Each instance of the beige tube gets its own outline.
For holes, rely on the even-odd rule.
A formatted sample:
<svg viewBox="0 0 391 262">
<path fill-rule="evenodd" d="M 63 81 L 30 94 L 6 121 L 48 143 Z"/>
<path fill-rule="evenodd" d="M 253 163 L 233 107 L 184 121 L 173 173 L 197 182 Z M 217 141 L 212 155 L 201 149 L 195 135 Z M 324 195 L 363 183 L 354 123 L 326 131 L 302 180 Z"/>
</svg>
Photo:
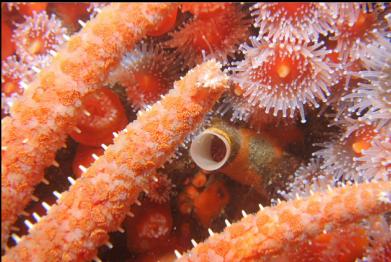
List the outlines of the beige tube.
<svg viewBox="0 0 391 262">
<path fill-rule="evenodd" d="M 270 197 L 275 193 L 275 189 L 274 185 L 280 185 L 287 176 L 292 174 L 298 167 L 299 161 L 283 150 L 279 144 L 272 136 L 265 132 L 258 134 L 246 128 L 238 128 L 229 124 L 219 120 L 215 120 L 211 127 L 200 134 L 193 140 L 190 149 L 190 155 L 194 162 L 202 169 L 208 171 L 218 171 L 228 176 L 239 183 L 253 187 L 260 193 L 266 197 Z M 219 161 L 213 158 L 214 150 L 219 151 L 220 155 Z M 219 148 L 213 148 L 213 140 L 220 140 L 218 144 Z M 223 156 L 220 152 L 225 152 Z"/>
<path fill-rule="evenodd" d="M 204 170 L 208 171 L 212 171 L 220 169 L 227 161 L 231 153 L 231 143 L 230 139 L 227 134 L 223 131 L 219 129 L 215 128 L 209 128 L 196 137 L 192 142 L 190 149 L 190 154 L 194 162 L 200 167 Z M 212 153 L 212 143 L 214 139 L 218 139 L 223 146 L 225 150 L 225 154 L 221 160 L 217 160 L 213 158 Z"/>
</svg>

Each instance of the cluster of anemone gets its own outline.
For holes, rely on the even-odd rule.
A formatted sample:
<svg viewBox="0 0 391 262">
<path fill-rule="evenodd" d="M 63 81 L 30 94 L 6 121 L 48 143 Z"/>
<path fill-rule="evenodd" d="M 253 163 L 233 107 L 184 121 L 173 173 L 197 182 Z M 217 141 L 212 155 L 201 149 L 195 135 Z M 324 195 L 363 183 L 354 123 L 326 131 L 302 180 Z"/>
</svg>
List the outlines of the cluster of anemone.
<svg viewBox="0 0 391 262">
<path fill-rule="evenodd" d="M 391 44 L 388 42 L 383 45 L 376 43 L 369 45 L 365 55 L 363 61 L 367 66 L 367 70 L 363 70 L 355 73 L 354 74 L 365 81 L 358 83 L 358 88 L 354 89 L 351 93 L 343 97 L 343 100 L 351 102 L 351 105 L 348 109 L 348 111 L 357 115 L 360 121 L 376 125 L 377 129 L 386 128 L 391 126 L 391 115 L 390 111 L 391 103 L 391 93 L 390 89 L 391 81 L 391 60 L 387 55 L 391 50 Z"/>
<path fill-rule="evenodd" d="M 321 169 L 332 174 L 338 180 L 342 179 L 345 181 L 351 179 L 357 181 L 362 181 L 362 177 L 357 177 L 357 173 L 356 170 L 359 164 L 353 160 L 360 155 L 362 149 L 355 145 L 360 142 L 362 141 L 355 142 L 356 132 L 345 138 L 336 138 L 331 141 L 325 142 L 319 145 L 321 149 L 313 153 L 313 156 L 317 158 L 322 160 Z"/>
<path fill-rule="evenodd" d="M 342 114 L 350 115 L 349 117 L 345 116 L 342 121 L 345 128 L 350 129 L 349 133 L 356 132 L 360 130 L 364 126 L 371 127 L 372 131 L 371 139 L 367 143 L 359 154 L 354 157 L 351 162 L 357 171 L 362 175 L 364 179 L 373 179 L 388 180 L 391 169 L 390 163 L 391 159 L 390 142 L 389 138 L 391 125 L 390 118 L 391 120 L 391 90 L 390 83 L 391 75 L 389 54 L 391 50 L 391 46 L 389 40 L 389 32 L 383 27 L 379 25 L 385 18 L 380 15 L 379 22 L 375 23 L 380 28 L 370 29 L 371 35 L 365 34 L 366 42 L 357 41 L 360 45 L 360 54 L 356 56 L 362 64 L 361 70 L 348 72 L 349 75 L 358 79 L 357 85 L 341 98 L 341 103 L 345 103 L 344 112 Z M 338 153 L 346 152 L 347 148 L 343 147 Z M 368 36 L 372 36 L 372 40 L 368 42 Z M 353 117 L 355 121 L 345 121 Z M 359 20 L 363 14 L 362 12 L 357 19 Z M 326 154 L 325 157 L 331 156 Z"/>
<path fill-rule="evenodd" d="M 247 56 L 245 60 L 236 63 L 232 79 L 238 83 L 244 90 L 242 96 L 251 106 L 264 108 L 267 114 L 273 110 L 273 116 L 279 116 L 293 118 L 298 110 L 302 122 L 306 122 L 304 106 L 307 104 L 317 108 L 319 107 L 317 100 L 325 102 L 330 93 L 327 87 L 334 84 L 332 76 L 332 70 L 324 60 L 327 50 L 323 48 L 321 43 L 313 45 L 304 44 L 280 43 L 275 42 L 269 43 L 252 39 L 252 46 L 242 45 L 242 51 Z"/>
<path fill-rule="evenodd" d="M 319 173 L 326 172 L 333 175 L 336 180 L 351 181 L 362 181 L 366 179 L 379 178 L 387 179 L 385 174 L 390 173 L 389 133 L 391 113 L 390 108 L 390 58 L 386 55 L 391 51 L 389 39 L 389 15 L 385 4 L 353 3 L 334 4 L 322 3 L 301 4 L 297 3 L 258 3 L 249 8 L 255 20 L 254 26 L 259 29 L 257 36 L 251 36 L 248 43 L 243 43 L 240 49 L 243 55 L 243 60 L 232 63 L 230 68 L 231 78 L 235 83 L 223 100 L 218 112 L 222 115 L 231 112 L 231 121 L 247 122 L 249 127 L 258 130 L 274 121 L 267 116 L 277 119 L 296 118 L 300 116 L 301 122 L 306 123 L 306 112 L 322 106 L 320 115 L 330 107 L 333 113 L 335 123 L 345 134 L 335 134 L 335 140 L 315 145 L 322 148 L 312 154 L 322 162 Z M 361 141 L 354 141 L 365 131 L 371 134 L 367 140 L 361 137 Z"/>
<path fill-rule="evenodd" d="M 189 67 L 211 57 L 224 62 L 232 82 L 216 111 L 222 115 L 232 112 L 231 121 L 245 121 L 250 128 L 260 131 L 265 125 L 274 125 L 281 121 L 289 125 L 299 119 L 305 124 L 307 112 L 325 106 L 333 108 L 336 124 L 342 131 L 331 141 L 315 145 L 323 148 L 314 153 L 309 163 L 303 164 L 295 173 L 292 180 L 284 190 L 279 192 L 285 199 L 294 199 L 298 196 L 307 196 L 317 191 L 324 191 L 329 186 L 337 186 L 341 182 L 362 182 L 366 180 L 388 180 L 391 172 L 391 146 L 390 135 L 391 121 L 390 59 L 385 54 L 391 53 L 391 45 L 389 41 L 389 16 L 384 15 L 384 5 L 346 3 L 342 4 L 258 3 L 249 8 L 255 24 L 250 28 L 251 19 L 242 5 L 230 4 L 200 4 L 192 8 L 184 4 L 181 11 L 190 13 L 190 19 L 174 32 L 168 34 L 161 47 L 152 41 L 140 42 L 134 49 L 124 55 L 117 68 L 111 72 L 105 84 L 112 86 L 119 84 L 125 89 L 127 99 L 135 111 L 142 109 L 146 110 L 170 89 L 173 83 L 183 72 L 183 67 Z M 15 89 L 15 83 L 21 91 L 8 92 L 2 88 L 2 97 L 6 96 L 5 103 L 11 106 L 13 98 L 23 91 L 25 85 L 39 69 L 48 63 L 50 57 L 67 38 L 65 30 L 55 18 L 43 12 L 26 19 L 23 24 L 18 24 L 14 36 L 17 47 L 16 55 L 2 63 L 2 83 L 12 80 L 14 86 L 9 85 L 11 90 Z M 170 201 L 173 184 L 167 175 L 161 174 L 147 182 L 146 193 L 151 202 L 164 203 Z M 93 18 L 106 4 L 92 3 L 89 8 Z M 188 143 L 203 126 L 187 137 Z M 254 30 L 258 32 L 256 36 L 250 36 Z M 212 117 L 208 114 L 206 120 Z"/>
<path fill-rule="evenodd" d="M 67 31 L 58 18 L 54 15 L 49 16 L 44 10 L 43 12 L 35 13 L 31 16 L 26 16 L 24 22 L 16 25 L 15 31 L 13 35 L 13 39 L 16 44 L 16 54 L 24 61 L 43 67 L 49 62 L 50 55 L 58 49 L 65 41 Z"/>
<path fill-rule="evenodd" d="M 67 31 L 60 20 L 53 14 L 49 16 L 45 11 L 35 12 L 31 15 L 24 16 L 24 22 L 16 23 L 12 35 L 12 40 L 16 46 L 15 54 L 5 59 L 2 63 L 2 110 L 4 114 L 9 114 L 9 107 L 13 104 L 15 99 L 21 95 L 30 81 L 32 81 L 37 73 L 50 62 L 51 57 L 56 54 L 59 47 L 64 43 L 67 36 Z M 16 5 L 8 4 L 8 8 L 12 10 L 14 8 L 18 9 L 19 5 Z M 25 7 L 25 3 L 19 4 Z"/>
<path fill-rule="evenodd" d="M 333 26 L 333 20 L 324 4 L 310 3 L 257 3 L 252 8 L 252 14 L 255 19 L 255 26 L 259 28 L 259 38 L 263 38 L 274 42 L 278 41 L 291 42 L 301 41 L 308 42 L 315 40 L 317 40 L 320 34 L 325 35 L 330 32 L 334 32 Z"/>
<path fill-rule="evenodd" d="M 359 163 L 358 170 L 366 175 L 370 178 L 387 180 L 391 171 L 391 152 L 390 148 L 391 110 L 391 61 L 388 55 L 391 51 L 389 31 L 382 29 L 372 31 L 377 34 L 373 41 L 363 46 L 360 58 L 365 68 L 357 72 L 350 73 L 362 80 L 352 92 L 342 98 L 350 103 L 347 112 L 356 117 L 359 122 L 373 126 L 376 134 L 371 141 L 370 146 L 363 151 L 361 156 L 355 159 Z M 384 18 L 389 17 L 389 14 Z"/>
<path fill-rule="evenodd" d="M 222 103 L 228 105 L 221 108 L 222 115 L 231 109 L 233 112 L 232 121 L 241 120 L 250 122 L 252 112 L 256 112 L 258 107 L 267 113 L 279 118 L 295 117 L 298 111 L 302 122 L 306 122 L 305 111 L 319 107 L 319 100 L 325 105 L 331 105 L 338 111 L 343 110 L 347 107 L 342 98 L 351 92 L 356 83 L 356 73 L 364 66 L 363 55 L 369 46 L 387 42 L 387 20 L 384 14 L 385 5 L 380 5 L 347 3 L 339 4 L 313 3 L 309 4 L 295 3 L 258 3 L 250 7 L 251 13 L 255 20 L 254 27 L 258 29 L 258 35 L 250 37 L 249 43 L 243 43 L 240 48 L 244 59 L 233 63 L 230 69 L 233 79 L 238 85 Z"/>
<path fill-rule="evenodd" d="M 363 51 L 370 45 L 376 42 L 386 42 L 387 28 L 387 23 L 384 17 L 383 10 L 383 5 L 376 8 L 365 8 L 366 6 L 353 3 L 349 3 L 351 4 L 339 5 L 339 13 L 337 14 L 336 31 L 335 35 L 329 39 L 336 42 L 335 48 L 342 58 L 342 60 L 355 59 L 359 59 Z M 356 15 L 347 15 L 352 12 L 343 12 L 345 5 L 355 9 L 354 14 Z"/>
<path fill-rule="evenodd" d="M 284 199 L 294 199 L 298 197 L 304 197 L 309 195 L 314 192 L 325 191 L 327 188 L 327 186 L 337 186 L 337 181 L 332 175 L 322 168 L 322 164 L 323 160 L 319 158 L 312 158 L 309 163 L 301 165 L 296 171 L 293 176 L 291 180 L 287 185 L 285 189 L 278 192 Z"/>
<path fill-rule="evenodd" d="M 362 155 L 354 160 L 359 163 L 357 170 L 361 173 L 366 174 L 367 179 L 385 180 L 389 180 L 391 172 L 391 148 L 390 133 L 383 129 L 380 134 L 376 135 L 373 139 L 369 148 L 362 151 Z"/>
<path fill-rule="evenodd" d="M 375 125 L 351 118 L 345 115 L 342 119 L 337 121 L 334 125 L 339 126 L 344 132 L 337 134 L 334 140 L 315 145 L 322 148 L 312 154 L 322 160 L 321 169 L 331 173 L 337 180 L 362 182 L 362 181 L 374 179 L 379 180 L 387 180 L 391 169 L 390 164 L 391 156 L 389 134 L 389 128 L 383 128 L 379 130 Z"/>
<path fill-rule="evenodd" d="M 321 36 L 334 32 L 331 19 L 324 4 L 276 3 L 257 3 L 249 9 L 255 21 L 254 25 L 258 30 L 258 35 L 250 37 L 249 43 L 243 43 L 240 49 L 244 57 L 242 61 L 233 62 L 230 68 L 232 78 L 238 85 L 239 92 L 231 93 L 224 102 L 232 107 L 233 115 L 232 120 L 242 120 L 253 119 L 251 115 L 253 111 L 264 110 L 265 112 L 279 118 L 296 118 L 298 111 L 302 122 L 306 122 L 305 113 L 305 107 L 319 107 L 318 101 L 326 102 L 330 92 L 330 87 L 338 83 L 339 79 L 334 76 L 336 70 L 332 67 L 327 58 L 331 51 L 327 50 L 323 41 L 317 41 Z"/>
<path fill-rule="evenodd" d="M 8 114 L 11 106 L 12 106 L 14 99 L 23 94 L 24 90 L 27 86 L 26 83 L 30 82 L 35 74 L 35 72 L 29 68 L 26 64 L 19 61 L 17 57 L 14 55 L 6 58 L 2 63 L 1 69 L 2 69 L 1 79 L 2 89 L 2 104 L 1 106 L 3 113 Z"/>
</svg>

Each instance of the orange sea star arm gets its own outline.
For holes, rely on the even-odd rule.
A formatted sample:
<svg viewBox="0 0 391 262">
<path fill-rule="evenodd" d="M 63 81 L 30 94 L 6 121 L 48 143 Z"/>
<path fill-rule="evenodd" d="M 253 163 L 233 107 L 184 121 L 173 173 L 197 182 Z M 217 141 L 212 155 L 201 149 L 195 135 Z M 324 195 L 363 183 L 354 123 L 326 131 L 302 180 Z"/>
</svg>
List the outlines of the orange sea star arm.
<svg viewBox="0 0 391 262">
<path fill-rule="evenodd" d="M 200 123 L 227 86 L 227 77 L 220 70 L 221 65 L 213 61 L 209 61 L 193 69 L 181 80 L 175 83 L 173 88 L 161 101 L 154 104 L 150 110 L 139 114 L 138 119 L 127 126 L 107 149 L 103 155 L 78 179 L 68 192 L 63 193 L 57 204 L 50 209 L 47 216 L 41 219 L 31 230 L 29 235 L 22 238 L 20 243 L 12 249 L 3 257 L 3 261 L 29 261 L 33 258 L 37 261 L 84 261 L 92 258 L 96 255 L 98 247 L 108 241 L 108 232 L 117 230 L 122 222 L 131 204 L 137 199 L 138 195 L 145 186 L 146 176 L 150 175 L 174 153 L 176 148 L 191 131 Z"/>
<path fill-rule="evenodd" d="M 36 80 L 31 83 L 23 96 L 17 101 L 11 109 L 11 117 L 7 117 L 2 120 L 2 220 L 2 248 L 8 239 L 9 229 L 30 200 L 35 186 L 42 181 L 45 168 L 53 164 L 56 151 L 64 145 L 68 132 L 75 127 L 75 110 L 80 104 L 80 98 L 88 92 L 97 88 L 104 82 L 109 72 L 120 60 L 124 52 L 133 47 L 135 43 L 145 36 L 146 32 L 155 26 L 176 6 L 171 4 L 132 4 L 116 3 L 103 8 L 101 13 L 94 19 L 86 23 L 85 27 L 78 33 L 71 37 L 67 44 L 61 49 L 53 59 L 51 65 L 41 71 Z"/>
<path fill-rule="evenodd" d="M 357 222 L 369 216 L 384 213 L 391 210 L 391 203 L 389 199 L 384 199 L 384 195 L 390 196 L 391 192 L 391 182 L 373 182 L 334 189 L 326 192 L 317 193 L 307 198 L 284 202 L 274 207 L 265 208 L 254 215 L 249 215 L 228 227 L 221 233 L 212 236 L 204 242 L 199 244 L 188 253 L 179 259 L 179 261 L 266 261 L 270 261 L 273 256 L 281 255 L 285 247 L 304 241 L 319 234 L 327 227 L 337 227 Z"/>
</svg>

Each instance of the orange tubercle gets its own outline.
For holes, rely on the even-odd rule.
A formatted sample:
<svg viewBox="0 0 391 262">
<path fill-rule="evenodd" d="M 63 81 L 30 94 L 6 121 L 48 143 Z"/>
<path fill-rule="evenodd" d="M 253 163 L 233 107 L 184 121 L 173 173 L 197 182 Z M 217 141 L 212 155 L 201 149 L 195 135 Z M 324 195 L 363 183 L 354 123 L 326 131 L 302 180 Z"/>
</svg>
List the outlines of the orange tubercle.
<svg viewBox="0 0 391 262">
<path fill-rule="evenodd" d="M 300 262 L 311 261 L 315 262 L 328 261 L 328 259 L 333 259 L 333 261 L 346 262 L 355 261 L 355 259 L 361 258 L 364 254 L 369 245 L 369 238 L 368 234 L 364 228 L 357 225 L 353 225 L 330 232 L 321 234 L 307 242 L 299 244 L 292 253 L 289 252 L 284 255 L 289 261 Z"/>
</svg>

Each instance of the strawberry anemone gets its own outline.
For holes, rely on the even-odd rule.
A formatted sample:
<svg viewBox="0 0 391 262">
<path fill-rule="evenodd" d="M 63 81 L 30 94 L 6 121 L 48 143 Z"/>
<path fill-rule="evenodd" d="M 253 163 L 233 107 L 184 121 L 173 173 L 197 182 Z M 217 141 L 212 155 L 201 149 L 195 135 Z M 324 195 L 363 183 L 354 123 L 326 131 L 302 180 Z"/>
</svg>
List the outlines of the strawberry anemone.
<svg viewBox="0 0 391 262">
<path fill-rule="evenodd" d="M 228 62 L 228 57 L 235 54 L 238 46 L 248 38 L 249 32 L 250 21 L 246 14 L 239 5 L 231 3 L 217 6 L 220 8 L 212 8 L 212 11 L 206 12 L 207 9 L 202 12 L 198 9 L 191 10 L 195 14 L 192 20 L 181 29 L 176 31 L 171 34 L 171 39 L 167 41 L 166 45 L 171 48 L 175 48 L 183 54 L 188 55 L 187 60 L 193 64 L 201 62 L 204 58 L 215 58 L 224 62 Z"/>
<path fill-rule="evenodd" d="M 323 57 L 329 52 L 322 47 L 322 43 L 311 45 L 306 44 L 276 43 L 267 43 L 251 38 L 252 46 L 246 44 L 241 46 L 246 59 L 236 63 L 232 69 L 233 73 L 233 80 L 238 83 L 242 91 L 242 96 L 251 105 L 263 108 L 267 114 L 273 108 L 273 115 L 278 116 L 280 110 L 283 118 L 287 117 L 289 111 L 289 115 L 292 119 L 298 110 L 301 117 L 301 122 L 306 123 L 304 108 L 306 104 L 319 108 L 318 99 L 325 103 L 330 94 L 329 87 L 336 83 L 338 80 L 333 79 L 333 71 Z"/>
<path fill-rule="evenodd" d="M 265 39 L 276 41 L 303 41 L 308 42 L 317 40 L 320 34 L 325 35 L 334 31 L 332 19 L 324 4 L 320 3 L 257 3 L 252 8 L 252 16 L 255 17 L 255 26 L 260 28 L 260 33 L 259 35 Z"/>
</svg>

